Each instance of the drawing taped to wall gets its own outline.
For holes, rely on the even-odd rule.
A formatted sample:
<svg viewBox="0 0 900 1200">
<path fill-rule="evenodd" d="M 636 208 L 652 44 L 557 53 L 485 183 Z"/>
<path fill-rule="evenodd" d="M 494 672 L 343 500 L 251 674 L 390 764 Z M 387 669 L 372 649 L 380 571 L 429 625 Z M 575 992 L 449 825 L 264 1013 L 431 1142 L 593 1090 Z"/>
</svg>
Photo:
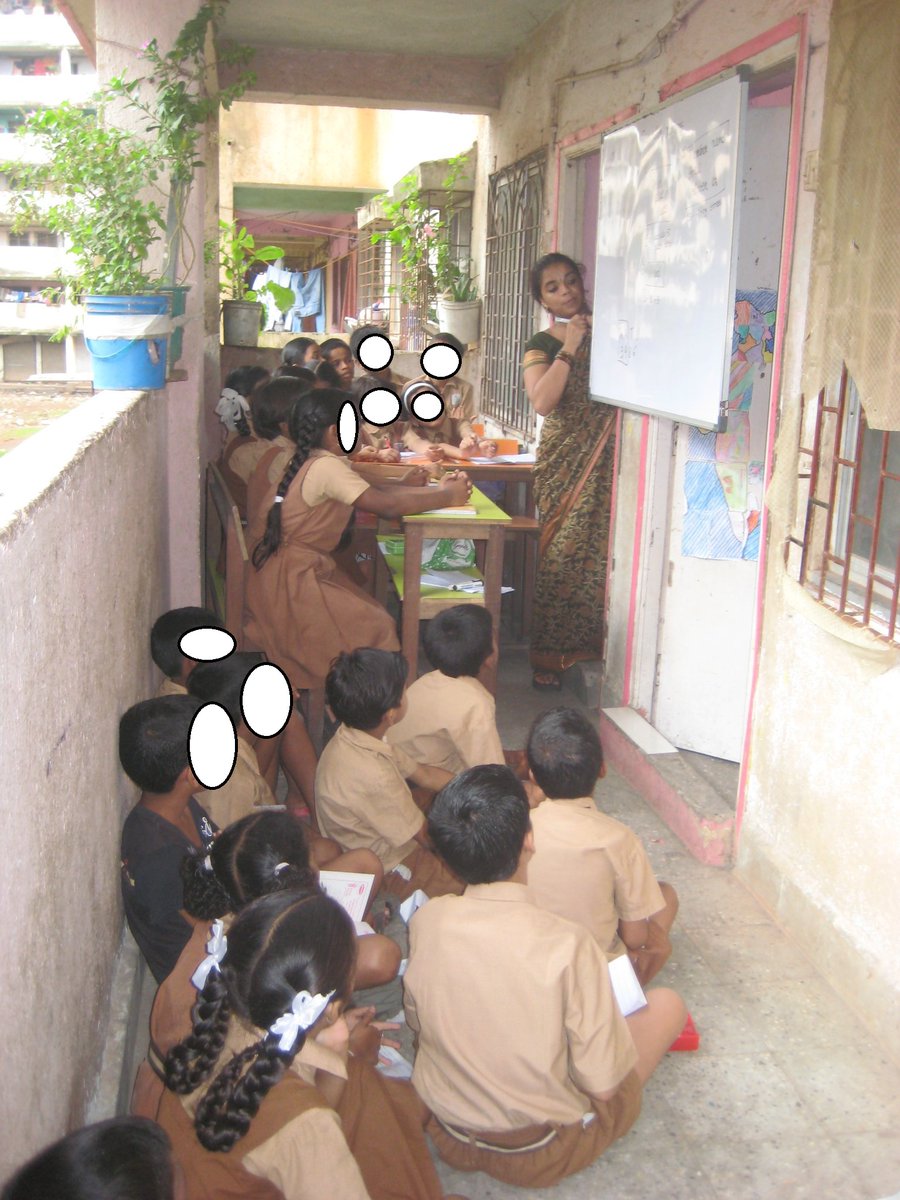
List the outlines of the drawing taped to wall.
<svg viewBox="0 0 900 1200">
<path fill-rule="evenodd" d="M 754 387 L 758 384 L 767 400 L 769 366 L 773 358 L 776 294 L 771 288 L 736 292 L 726 431 L 719 434 L 690 429 L 684 483 L 686 511 L 683 524 L 681 553 L 685 557 L 755 561 L 759 558 L 759 529 L 763 482 L 763 462 L 751 458 L 751 428 Z M 758 419 L 764 422 L 768 412 L 763 404 Z"/>
</svg>

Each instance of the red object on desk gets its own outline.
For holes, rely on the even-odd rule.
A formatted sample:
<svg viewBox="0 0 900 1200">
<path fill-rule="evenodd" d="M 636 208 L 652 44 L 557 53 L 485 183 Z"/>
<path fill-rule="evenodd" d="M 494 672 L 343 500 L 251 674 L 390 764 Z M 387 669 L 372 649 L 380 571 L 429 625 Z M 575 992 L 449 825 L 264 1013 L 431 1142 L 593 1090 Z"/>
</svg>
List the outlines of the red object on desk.
<svg viewBox="0 0 900 1200">
<path fill-rule="evenodd" d="M 669 1048 L 669 1052 L 676 1051 L 694 1051 L 699 1048 L 700 1040 L 700 1036 L 693 1022 L 691 1015 L 688 1014 L 683 1030 Z"/>
</svg>

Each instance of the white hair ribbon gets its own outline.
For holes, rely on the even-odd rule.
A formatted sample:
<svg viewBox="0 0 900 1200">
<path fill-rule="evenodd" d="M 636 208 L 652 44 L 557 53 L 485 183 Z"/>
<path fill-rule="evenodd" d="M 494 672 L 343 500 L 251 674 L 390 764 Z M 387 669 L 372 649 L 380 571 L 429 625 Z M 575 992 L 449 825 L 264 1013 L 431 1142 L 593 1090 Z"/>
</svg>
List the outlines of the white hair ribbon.
<svg viewBox="0 0 900 1200">
<path fill-rule="evenodd" d="M 284 870 L 288 868 L 291 865 L 287 862 L 279 862 L 273 869 L 273 874 L 278 875 Z"/>
<path fill-rule="evenodd" d="M 207 854 L 202 863 L 202 866 L 205 871 L 212 873 L 213 871 L 213 867 L 211 859 L 211 855 Z"/>
<path fill-rule="evenodd" d="M 315 1024 L 324 1011 L 334 994 L 334 989 L 326 995 L 318 994 L 313 996 L 306 990 L 298 992 L 295 996 L 290 1010 L 277 1019 L 269 1028 L 270 1033 L 280 1038 L 279 1050 L 284 1053 L 289 1052 L 296 1043 L 300 1031 L 305 1031 Z"/>
<path fill-rule="evenodd" d="M 249 412 L 249 406 L 245 398 L 232 388 L 224 387 L 216 406 L 216 412 L 223 424 L 232 432 L 237 432 L 237 422 Z"/>
<path fill-rule="evenodd" d="M 207 942 L 207 955 L 199 965 L 192 976 L 192 983 L 198 991 L 202 991 L 212 970 L 219 971 L 219 965 L 226 955 L 227 949 L 227 940 L 224 930 L 224 925 L 221 920 L 217 920 L 211 925 L 210 936 Z"/>
</svg>

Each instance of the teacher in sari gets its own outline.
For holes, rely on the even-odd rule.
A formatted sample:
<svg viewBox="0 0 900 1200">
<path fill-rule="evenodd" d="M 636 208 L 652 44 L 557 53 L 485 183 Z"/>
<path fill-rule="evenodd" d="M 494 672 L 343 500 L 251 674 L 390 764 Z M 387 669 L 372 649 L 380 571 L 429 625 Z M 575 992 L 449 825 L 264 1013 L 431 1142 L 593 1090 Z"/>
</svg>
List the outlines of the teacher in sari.
<svg viewBox="0 0 900 1200">
<path fill-rule="evenodd" d="M 578 661 L 602 657 L 604 616 L 615 445 L 616 409 L 589 398 L 590 322 L 581 270 L 570 257 L 556 252 L 542 256 L 531 271 L 531 293 L 553 318 L 549 329 L 535 335 L 526 346 L 523 367 L 526 392 L 535 412 L 544 417 L 534 472 L 535 497 L 541 521 L 540 553 L 534 604 L 531 649 L 534 688 L 559 691 L 562 672 Z"/>
</svg>

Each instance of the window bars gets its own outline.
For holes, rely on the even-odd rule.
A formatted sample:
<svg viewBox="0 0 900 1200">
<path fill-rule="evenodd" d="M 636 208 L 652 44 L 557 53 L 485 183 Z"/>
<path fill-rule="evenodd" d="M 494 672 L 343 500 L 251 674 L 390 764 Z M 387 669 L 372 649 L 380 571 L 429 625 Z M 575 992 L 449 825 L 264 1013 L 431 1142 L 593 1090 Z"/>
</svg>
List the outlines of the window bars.
<svg viewBox="0 0 900 1200">
<path fill-rule="evenodd" d="M 811 435 L 811 445 L 800 445 L 800 483 L 805 492 L 798 507 L 797 526 L 787 540 L 786 559 L 790 573 L 821 602 L 835 610 L 841 617 L 894 642 L 900 642 L 897 619 L 900 584 L 900 433 L 869 429 L 855 386 L 844 365 L 835 397 L 833 388 L 820 390 L 813 409 L 802 413 L 802 441 Z"/>
<path fill-rule="evenodd" d="M 490 176 L 489 187 L 484 298 L 483 366 L 481 410 L 502 425 L 529 438 L 534 432 L 534 415 L 526 397 L 521 375 L 521 363 L 525 345 L 533 333 L 534 305 L 529 293 L 528 272 L 540 255 L 543 234 L 544 186 L 547 152 L 544 148 Z"/>
</svg>

